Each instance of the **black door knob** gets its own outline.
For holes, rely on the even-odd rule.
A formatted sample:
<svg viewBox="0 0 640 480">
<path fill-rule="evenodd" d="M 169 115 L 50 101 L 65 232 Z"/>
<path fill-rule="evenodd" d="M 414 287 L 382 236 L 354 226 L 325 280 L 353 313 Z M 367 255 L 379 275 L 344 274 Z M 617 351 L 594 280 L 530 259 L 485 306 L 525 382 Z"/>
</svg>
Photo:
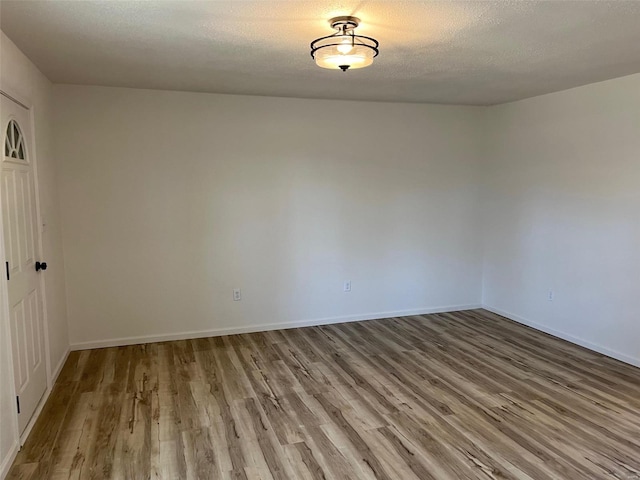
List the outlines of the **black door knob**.
<svg viewBox="0 0 640 480">
<path fill-rule="evenodd" d="M 47 264 L 46 262 L 42 262 L 36 261 L 35 264 L 35 268 L 36 272 L 43 270 L 43 271 L 47 269 Z"/>
</svg>

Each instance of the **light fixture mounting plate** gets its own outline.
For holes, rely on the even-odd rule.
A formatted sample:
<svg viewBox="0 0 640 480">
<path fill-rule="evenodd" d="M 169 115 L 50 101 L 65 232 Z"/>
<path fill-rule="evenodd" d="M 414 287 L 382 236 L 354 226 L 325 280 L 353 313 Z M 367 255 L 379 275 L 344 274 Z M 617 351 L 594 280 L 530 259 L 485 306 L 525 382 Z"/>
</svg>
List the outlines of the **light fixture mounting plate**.
<svg viewBox="0 0 640 480">
<path fill-rule="evenodd" d="M 356 17 L 350 16 L 339 16 L 333 18 L 329 20 L 330 25 L 335 29 L 340 30 L 351 30 L 357 28 L 360 22 L 360 19 Z"/>
</svg>

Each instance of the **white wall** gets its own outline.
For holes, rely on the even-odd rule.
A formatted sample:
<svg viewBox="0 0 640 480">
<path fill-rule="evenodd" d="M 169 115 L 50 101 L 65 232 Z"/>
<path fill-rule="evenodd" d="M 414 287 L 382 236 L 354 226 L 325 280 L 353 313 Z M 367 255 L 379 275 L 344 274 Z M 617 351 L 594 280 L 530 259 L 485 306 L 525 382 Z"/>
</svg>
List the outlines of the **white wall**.
<svg viewBox="0 0 640 480">
<path fill-rule="evenodd" d="M 33 107 L 35 118 L 35 127 L 36 149 L 39 185 L 39 196 L 42 218 L 46 225 L 43 232 L 43 257 L 50 267 L 45 274 L 46 307 L 50 348 L 50 365 L 54 373 L 64 359 L 68 350 L 68 334 L 66 314 L 66 297 L 64 281 L 64 269 L 58 196 L 52 140 L 52 85 L 4 34 L 0 32 L 0 88 L 28 100 Z M 12 378 L 9 366 L 9 332 L 7 322 L 4 316 L 6 305 L 2 305 L 0 316 L 0 414 L 0 462 L 7 460 L 17 443 L 13 423 L 15 419 L 15 399 L 13 395 Z M 6 292 L 6 281 L 1 274 L 0 291 Z M 0 476 L 5 463 L 0 463 Z M 0 295 L 1 299 L 6 302 L 6 296 Z M 1 237 L 0 244 L 4 245 Z"/>
<path fill-rule="evenodd" d="M 98 345 L 166 335 L 240 329 L 259 329 L 274 325 L 384 316 L 479 305 L 481 292 L 481 245 L 477 179 L 479 168 L 477 124 L 481 108 L 251 97 L 95 87 L 55 86 L 56 149 L 61 163 L 61 185 L 71 342 L 77 346 Z M 242 302 L 232 302 L 232 288 L 242 288 Z M 342 292 L 344 280 L 352 280 L 352 293 Z"/>
<path fill-rule="evenodd" d="M 487 109 L 482 108 L 245 97 L 91 87 L 55 86 L 52 112 L 52 86 L 3 34 L 1 84 L 34 103 L 42 212 L 47 225 L 44 234 L 44 256 L 51 266 L 45 277 L 52 365 L 56 368 L 68 348 L 61 237 L 55 173 L 59 168 L 71 340 L 76 347 L 212 332 L 382 316 L 473 306 L 481 302 L 494 311 L 640 366 L 640 164 L 640 74 Z M 7 329 L 0 335 L 0 458 L 16 445 L 10 424 L 14 407 L 8 380 Z M 231 289 L 242 287 L 243 301 L 232 302 Z M 352 293 L 341 292 L 344 279 L 353 281 Z M 53 163 L 53 137 L 59 164 Z"/>
<path fill-rule="evenodd" d="M 640 366 L 640 74 L 490 108 L 488 112 L 485 206 L 484 304 L 515 319 Z M 547 300 L 550 289 L 554 292 L 553 302 Z"/>
</svg>

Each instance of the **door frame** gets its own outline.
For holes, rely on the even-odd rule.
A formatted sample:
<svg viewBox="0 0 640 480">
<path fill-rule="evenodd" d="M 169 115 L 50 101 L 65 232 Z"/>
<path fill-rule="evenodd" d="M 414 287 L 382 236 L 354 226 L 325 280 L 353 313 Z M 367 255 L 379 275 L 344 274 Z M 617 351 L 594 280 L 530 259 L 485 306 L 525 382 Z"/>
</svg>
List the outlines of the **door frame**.
<svg viewBox="0 0 640 480">
<path fill-rule="evenodd" d="M 41 213 L 36 140 L 36 131 L 34 105 L 31 99 L 21 95 L 9 88 L 2 86 L 0 90 L 0 94 L 27 111 L 31 136 L 27 140 L 27 151 L 29 155 L 32 170 L 35 194 L 35 204 L 37 227 L 37 254 L 42 261 L 44 251 L 42 238 L 43 226 Z M 41 294 L 42 310 L 42 327 L 44 331 L 44 350 L 47 387 L 23 433 L 19 433 L 17 408 L 12 417 L 12 428 L 18 441 L 18 447 L 21 448 L 33 427 L 51 391 L 53 384 L 51 367 L 48 315 L 47 310 L 46 290 L 44 275 L 39 275 L 39 285 Z M 16 396 L 13 357 L 13 345 L 9 323 L 8 284 L 4 272 L 0 277 L 0 297 L 3 301 L 4 308 L 0 309 L 0 319 L 3 327 L 8 333 L 8 348 L 11 390 L 14 397 Z M 4 241 L 4 231 L 2 215 L 2 211 L 0 207 L 0 257 L 6 262 L 6 257 Z M 0 139 L 4 137 L 5 131 L 1 131 Z M 5 126 L 0 125 L 0 130 Z"/>
</svg>

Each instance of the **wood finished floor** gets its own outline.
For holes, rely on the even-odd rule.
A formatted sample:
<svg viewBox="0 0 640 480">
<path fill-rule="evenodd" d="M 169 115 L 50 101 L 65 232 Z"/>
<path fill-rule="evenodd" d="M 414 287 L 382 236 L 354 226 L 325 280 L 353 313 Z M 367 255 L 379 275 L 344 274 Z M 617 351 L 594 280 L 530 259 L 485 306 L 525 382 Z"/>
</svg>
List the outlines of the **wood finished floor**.
<svg viewBox="0 0 640 480">
<path fill-rule="evenodd" d="M 231 336 L 72 352 L 41 415 L 12 469 L 9 478 L 54 479 L 371 479 L 557 479 L 640 478 L 640 370 L 522 326 L 482 310 L 476 310 Z"/>
</svg>

